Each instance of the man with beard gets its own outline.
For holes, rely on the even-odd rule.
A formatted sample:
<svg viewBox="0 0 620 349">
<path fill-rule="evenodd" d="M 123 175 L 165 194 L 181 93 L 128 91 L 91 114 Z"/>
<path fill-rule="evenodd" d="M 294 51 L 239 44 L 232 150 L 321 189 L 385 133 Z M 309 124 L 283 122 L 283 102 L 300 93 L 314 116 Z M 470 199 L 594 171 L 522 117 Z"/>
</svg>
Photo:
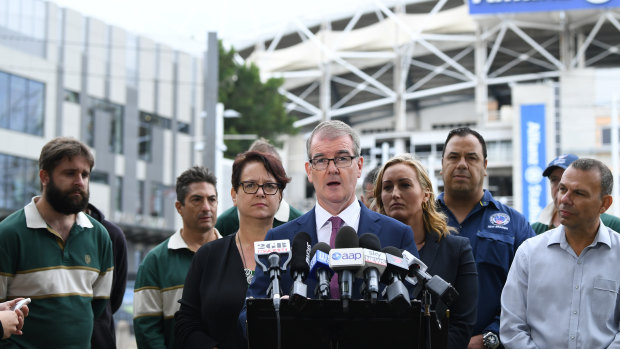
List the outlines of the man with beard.
<svg viewBox="0 0 620 349">
<path fill-rule="evenodd" d="M 181 305 L 177 301 L 182 298 L 184 283 L 195 252 L 205 243 L 222 237 L 215 227 L 217 214 L 218 198 L 216 187 L 216 178 L 212 172 L 201 166 L 195 166 L 183 172 L 177 179 L 176 184 L 177 201 L 175 205 L 184 225 L 170 237 L 151 250 L 145 257 L 138 270 L 134 288 L 134 329 L 138 348 L 159 349 L 174 348 L 174 315 Z"/>
<path fill-rule="evenodd" d="M 112 246 L 108 233 L 100 223 L 82 212 L 86 208 L 89 198 L 89 177 L 95 161 L 87 145 L 71 138 L 60 137 L 52 140 L 43 147 L 39 160 L 39 176 L 43 194 L 33 198 L 31 202 L 22 209 L 12 214 L 0 223 L 0 302 L 20 297 L 29 297 L 33 301 L 29 304 L 30 314 L 22 336 L 13 336 L 3 343 L 3 347 L 38 348 L 89 348 L 94 320 L 102 314 L 109 298 L 113 274 L 113 257 Z"/>
</svg>

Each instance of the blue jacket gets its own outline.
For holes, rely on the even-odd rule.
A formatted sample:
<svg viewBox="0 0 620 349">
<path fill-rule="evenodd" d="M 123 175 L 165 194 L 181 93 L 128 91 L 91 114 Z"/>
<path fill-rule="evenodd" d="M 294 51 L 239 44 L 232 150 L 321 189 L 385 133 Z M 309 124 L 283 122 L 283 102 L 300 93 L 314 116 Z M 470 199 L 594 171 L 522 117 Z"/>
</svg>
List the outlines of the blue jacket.
<svg viewBox="0 0 620 349">
<path fill-rule="evenodd" d="M 467 348 L 472 335 L 472 331 L 477 319 L 478 297 L 478 277 L 470 243 L 468 238 L 450 234 L 439 240 L 439 235 L 435 232 L 428 232 L 426 236 L 425 245 L 419 252 L 422 260 L 428 267 L 427 273 L 439 276 L 451 284 L 458 291 L 459 295 L 455 302 L 449 307 L 450 311 L 448 334 L 448 349 Z M 437 316 L 443 319 L 447 306 L 440 300 L 433 296 L 433 310 L 437 310 Z"/>
<path fill-rule="evenodd" d="M 529 223 L 522 214 L 510 207 L 501 203 L 493 198 L 490 192 L 484 190 L 483 197 L 462 222 L 458 222 L 446 205 L 444 199 L 444 193 L 440 194 L 437 200 L 439 205 L 448 217 L 448 224 L 457 229 L 460 235 L 469 238 L 472 248 L 478 274 L 478 309 L 477 322 L 473 329 L 472 335 L 476 335 L 491 331 L 499 334 L 499 321 L 501 309 L 500 298 L 510 267 L 517 249 L 523 241 L 535 235 Z"/>
<path fill-rule="evenodd" d="M 413 233 L 410 227 L 394 219 L 370 210 L 360 202 L 361 211 L 360 216 L 358 236 L 368 232 L 376 234 L 379 238 L 382 247 L 392 246 L 407 250 L 419 258 L 419 255 L 413 237 Z M 315 208 L 298 218 L 268 231 L 265 240 L 276 240 L 287 239 L 291 241 L 298 232 L 307 232 L 311 237 L 313 246 L 318 243 L 316 225 Z M 254 278 L 248 289 L 246 297 L 267 298 L 267 290 L 270 284 L 269 275 L 264 273 L 261 267 L 257 265 Z M 288 295 L 293 283 L 291 274 L 288 269 L 286 272 L 281 272 L 280 286 L 284 295 Z M 315 298 L 314 291 L 317 282 L 308 278 L 306 281 L 309 298 Z M 353 299 L 361 299 L 359 290 L 361 282 L 356 280 L 353 290 Z M 239 321 L 245 330 L 246 310 L 244 305 Z"/>
</svg>

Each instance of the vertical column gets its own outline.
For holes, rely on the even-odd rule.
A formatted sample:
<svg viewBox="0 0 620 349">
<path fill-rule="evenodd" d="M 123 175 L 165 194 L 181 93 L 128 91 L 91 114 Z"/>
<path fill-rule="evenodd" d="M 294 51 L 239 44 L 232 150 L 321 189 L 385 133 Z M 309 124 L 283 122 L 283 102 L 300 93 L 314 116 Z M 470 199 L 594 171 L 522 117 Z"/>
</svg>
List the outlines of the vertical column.
<svg viewBox="0 0 620 349">
<path fill-rule="evenodd" d="M 406 78 L 408 74 L 407 58 L 404 56 L 411 52 L 407 49 L 407 45 L 395 48 L 395 55 L 393 73 L 393 89 L 396 95 L 394 105 L 394 131 L 399 132 L 407 131 L 406 118 L 406 102 L 405 98 L 406 84 Z M 405 145 L 405 139 L 399 138 L 394 138 L 394 154 L 400 154 L 406 152 Z M 404 4 L 400 3 L 395 6 L 394 12 L 398 14 L 406 13 Z M 396 30 L 396 36 L 401 35 L 400 30 Z M 399 37 L 395 37 L 395 42 L 399 41 Z"/>
<path fill-rule="evenodd" d="M 485 63 L 487 56 L 487 50 L 486 41 L 482 39 L 482 30 L 479 26 L 476 31 L 475 54 L 475 73 L 477 78 L 475 92 L 475 97 L 476 113 L 478 116 L 478 125 L 482 126 L 486 125 L 488 118 L 488 87 L 486 77 Z"/>
<path fill-rule="evenodd" d="M 319 89 L 320 93 L 319 102 L 322 115 L 322 121 L 331 119 L 331 61 L 329 57 L 326 57 L 324 51 L 322 54 L 323 59 L 321 65 L 321 80 Z M 322 30 L 330 30 L 331 27 L 329 23 L 324 23 L 320 26 Z"/>
<path fill-rule="evenodd" d="M 394 131 L 401 132 L 406 131 L 406 104 L 405 95 L 407 67 L 403 66 L 407 60 L 403 57 L 404 53 L 409 51 L 404 48 L 397 48 L 395 53 L 396 53 L 394 61 L 393 77 L 394 83 L 394 90 L 396 94 L 394 105 Z M 395 154 L 400 154 L 405 152 L 405 140 L 401 138 L 394 138 L 394 150 Z"/>
<path fill-rule="evenodd" d="M 204 85 L 203 94 L 205 110 L 205 118 L 203 124 L 204 147 L 203 152 L 203 165 L 207 167 L 211 170 L 215 170 L 216 140 L 216 108 L 218 96 L 218 65 L 219 49 L 217 33 L 213 32 L 209 32 L 207 42 L 207 51 L 205 55 L 205 63 L 206 67 L 203 73 L 203 83 Z"/>
</svg>

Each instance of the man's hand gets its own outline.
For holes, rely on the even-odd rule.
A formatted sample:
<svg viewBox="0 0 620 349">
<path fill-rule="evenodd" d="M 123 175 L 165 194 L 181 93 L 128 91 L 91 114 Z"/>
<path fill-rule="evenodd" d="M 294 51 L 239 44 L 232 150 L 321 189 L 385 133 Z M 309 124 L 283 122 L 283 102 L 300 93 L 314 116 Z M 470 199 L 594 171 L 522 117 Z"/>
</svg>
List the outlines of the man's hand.
<svg viewBox="0 0 620 349">
<path fill-rule="evenodd" d="M 21 330 L 19 326 L 20 322 L 17 312 L 9 310 L 2 310 L 0 313 L 0 321 L 2 324 L 3 331 L 2 338 L 3 339 L 9 338 L 12 334 L 21 334 Z M 22 324 L 23 326 L 23 319 Z"/>
<path fill-rule="evenodd" d="M 472 337 L 471 338 L 468 347 L 468 349 L 484 349 L 483 342 L 483 337 L 481 333 L 480 335 L 476 335 Z"/>
<path fill-rule="evenodd" d="M 12 334 L 20 335 L 22 334 L 22 330 L 24 323 L 24 318 L 28 316 L 29 312 L 29 309 L 27 305 L 23 305 L 20 310 L 10 310 L 19 302 L 25 298 L 17 298 L 10 301 L 0 303 L 0 313 L 2 313 L 1 319 L 4 332 L 2 338 L 9 338 Z M 6 318 L 7 323 L 4 322 Z M 14 324 L 14 320 L 16 321 Z"/>
</svg>

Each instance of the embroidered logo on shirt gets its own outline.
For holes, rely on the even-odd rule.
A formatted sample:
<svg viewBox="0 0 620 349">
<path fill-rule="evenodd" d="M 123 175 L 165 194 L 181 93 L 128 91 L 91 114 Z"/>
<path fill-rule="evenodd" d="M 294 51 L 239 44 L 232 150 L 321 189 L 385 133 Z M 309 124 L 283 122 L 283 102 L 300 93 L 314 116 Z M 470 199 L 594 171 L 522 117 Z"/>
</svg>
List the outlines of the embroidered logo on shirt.
<svg viewBox="0 0 620 349">
<path fill-rule="evenodd" d="M 88 254 L 87 253 L 84 257 L 84 259 L 86 263 L 86 264 L 90 264 L 91 262 L 91 256 Z"/>
<path fill-rule="evenodd" d="M 490 218 L 490 222 L 494 225 L 499 225 L 503 226 L 507 225 L 510 221 L 510 216 L 504 213 L 494 213 Z"/>
</svg>

